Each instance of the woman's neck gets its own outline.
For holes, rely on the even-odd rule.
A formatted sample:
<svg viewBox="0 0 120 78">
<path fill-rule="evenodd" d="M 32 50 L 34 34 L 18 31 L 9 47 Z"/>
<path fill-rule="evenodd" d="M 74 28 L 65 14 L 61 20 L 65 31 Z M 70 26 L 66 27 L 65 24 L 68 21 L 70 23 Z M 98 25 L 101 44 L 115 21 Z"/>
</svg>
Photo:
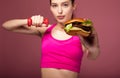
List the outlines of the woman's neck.
<svg viewBox="0 0 120 78">
<path fill-rule="evenodd" d="M 60 23 L 57 23 L 56 27 L 62 29 L 64 29 L 64 24 Z"/>
</svg>

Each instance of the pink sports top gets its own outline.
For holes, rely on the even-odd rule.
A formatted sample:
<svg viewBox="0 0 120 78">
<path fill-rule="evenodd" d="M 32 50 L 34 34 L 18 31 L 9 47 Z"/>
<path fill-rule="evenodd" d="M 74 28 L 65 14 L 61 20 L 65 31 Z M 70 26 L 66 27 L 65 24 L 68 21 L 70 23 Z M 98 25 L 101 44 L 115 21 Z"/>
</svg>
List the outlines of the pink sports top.
<svg viewBox="0 0 120 78">
<path fill-rule="evenodd" d="M 66 40 L 58 40 L 52 37 L 51 32 L 51 31 L 56 24 L 53 25 L 47 29 L 42 38 L 42 46 L 41 65 L 40 64 L 41 68 L 53 68 L 62 69 L 66 69 L 71 71 L 78 72 L 79 74 L 80 70 L 81 62 L 83 54 L 82 48 L 80 40 L 81 39 L 77 36 L 73 36 L 70 38 Z"/>
</svg>

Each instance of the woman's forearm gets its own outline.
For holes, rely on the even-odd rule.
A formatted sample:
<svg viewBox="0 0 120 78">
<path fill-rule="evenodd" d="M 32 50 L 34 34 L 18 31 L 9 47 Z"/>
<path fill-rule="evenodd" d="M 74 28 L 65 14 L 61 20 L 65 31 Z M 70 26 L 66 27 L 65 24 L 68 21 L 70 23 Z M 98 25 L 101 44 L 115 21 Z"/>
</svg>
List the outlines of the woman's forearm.
<svg viewBox="0 0 120 78">
<path fill-rule="evenodd" d="M 85 51 L 87 52 L 87 57 L 90 59 L 95 59 L 99 56 L 100 52 L 100 50 L 98 38 L 98 37 L 97 33 L 94 29 L 92 33 L 90 36 L 81 38 L 82 40 L 82 42 L 86 49 Z"/>
<path fill-rule="evenodd" d="M 95 59 L 99 56 L 100 52 L 100 48 L 98 38 L 97 33 L 94 33 L 92 39 L 91 39 L 89 44 L 89 41 L 87 45 L 88 53 L 88 58 L 93 59 Z"/>
<path fill-rule="evenodd" d="M 100 54 L 100 48 L 96 46 L 97 47 L 90 48 L 86 51 L 88 52 L 87 55 L 88 59 L 90 59 L 95 60 Z"/>
<path fill-rule="evenodd" d="M 27 24 L 27 19 L 12 19 L 14 20 L 9 20 L 3 23 L 2 27 L 3 25 L 3 29 L 4 28 L 8 30 L 12 30 L 25 25 Z"/>
</svg>

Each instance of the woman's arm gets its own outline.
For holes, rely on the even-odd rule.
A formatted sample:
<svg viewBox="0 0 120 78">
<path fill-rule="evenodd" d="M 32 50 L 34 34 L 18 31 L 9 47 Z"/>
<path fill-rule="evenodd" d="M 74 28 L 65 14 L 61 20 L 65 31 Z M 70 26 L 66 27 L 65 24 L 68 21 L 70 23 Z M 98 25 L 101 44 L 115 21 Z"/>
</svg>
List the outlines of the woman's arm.
<svg viewBox="0 0 120 78">
<path fill-rule="evenodd" d="M 42 26 L 43 18 L 42 16 L 38 15 L 37 16 L 33 16 L 31 17 L 32 21 L 32 26 L 29 27 L 27 24 L 28 20 L 26 19 L 15 19 L 9 20 L 3 23 L 2 27 L 3 25 L 3 29 L 4 28 L 7 30 L 14 32 L 16 32 L 26 34 L 39 35 L 45 31 L 46 27 L 44 26 L 45 27 Z"/>
<path fill-rule="evenodd" d="M 83 45 L 84 50 L 87 54 L 87 57 L 90 59 L 95 59 L 99 56 L 100 52 L 100 50 L 98 38 L 97 32 L 96 32 L 94 28 L 93 31 L 91 35 L 87 37 L 81 37 L 81 38 Z"/>
</svg>

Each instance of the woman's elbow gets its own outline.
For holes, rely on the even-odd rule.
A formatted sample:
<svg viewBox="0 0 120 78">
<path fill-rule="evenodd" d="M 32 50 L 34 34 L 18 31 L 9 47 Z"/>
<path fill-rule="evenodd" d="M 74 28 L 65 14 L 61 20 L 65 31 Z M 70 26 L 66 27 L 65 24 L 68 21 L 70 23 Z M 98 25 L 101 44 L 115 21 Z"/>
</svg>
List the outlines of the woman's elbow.
<svg viewBox="0 0 120 78">
<path fill-rule="evenodd" d="M 100 50 L 98 48 L 98 50 L 90 52 L 88 52 L 87 58 L 91 60 L 96 60 L 100 55 Z"/>
<path fill-rule="evenodd" d="M 7 23 L 8 22 L 4 22 L 2 25 L 3 28 L 7 30 L 12 31 L 11 25 L 10 27 Z"/>
<path fill-rule="evenodd" d="M 88 56 L 87 58 L 90 60 L 95 60 L 99 57 L 97 56 Z"/>
</svg>

